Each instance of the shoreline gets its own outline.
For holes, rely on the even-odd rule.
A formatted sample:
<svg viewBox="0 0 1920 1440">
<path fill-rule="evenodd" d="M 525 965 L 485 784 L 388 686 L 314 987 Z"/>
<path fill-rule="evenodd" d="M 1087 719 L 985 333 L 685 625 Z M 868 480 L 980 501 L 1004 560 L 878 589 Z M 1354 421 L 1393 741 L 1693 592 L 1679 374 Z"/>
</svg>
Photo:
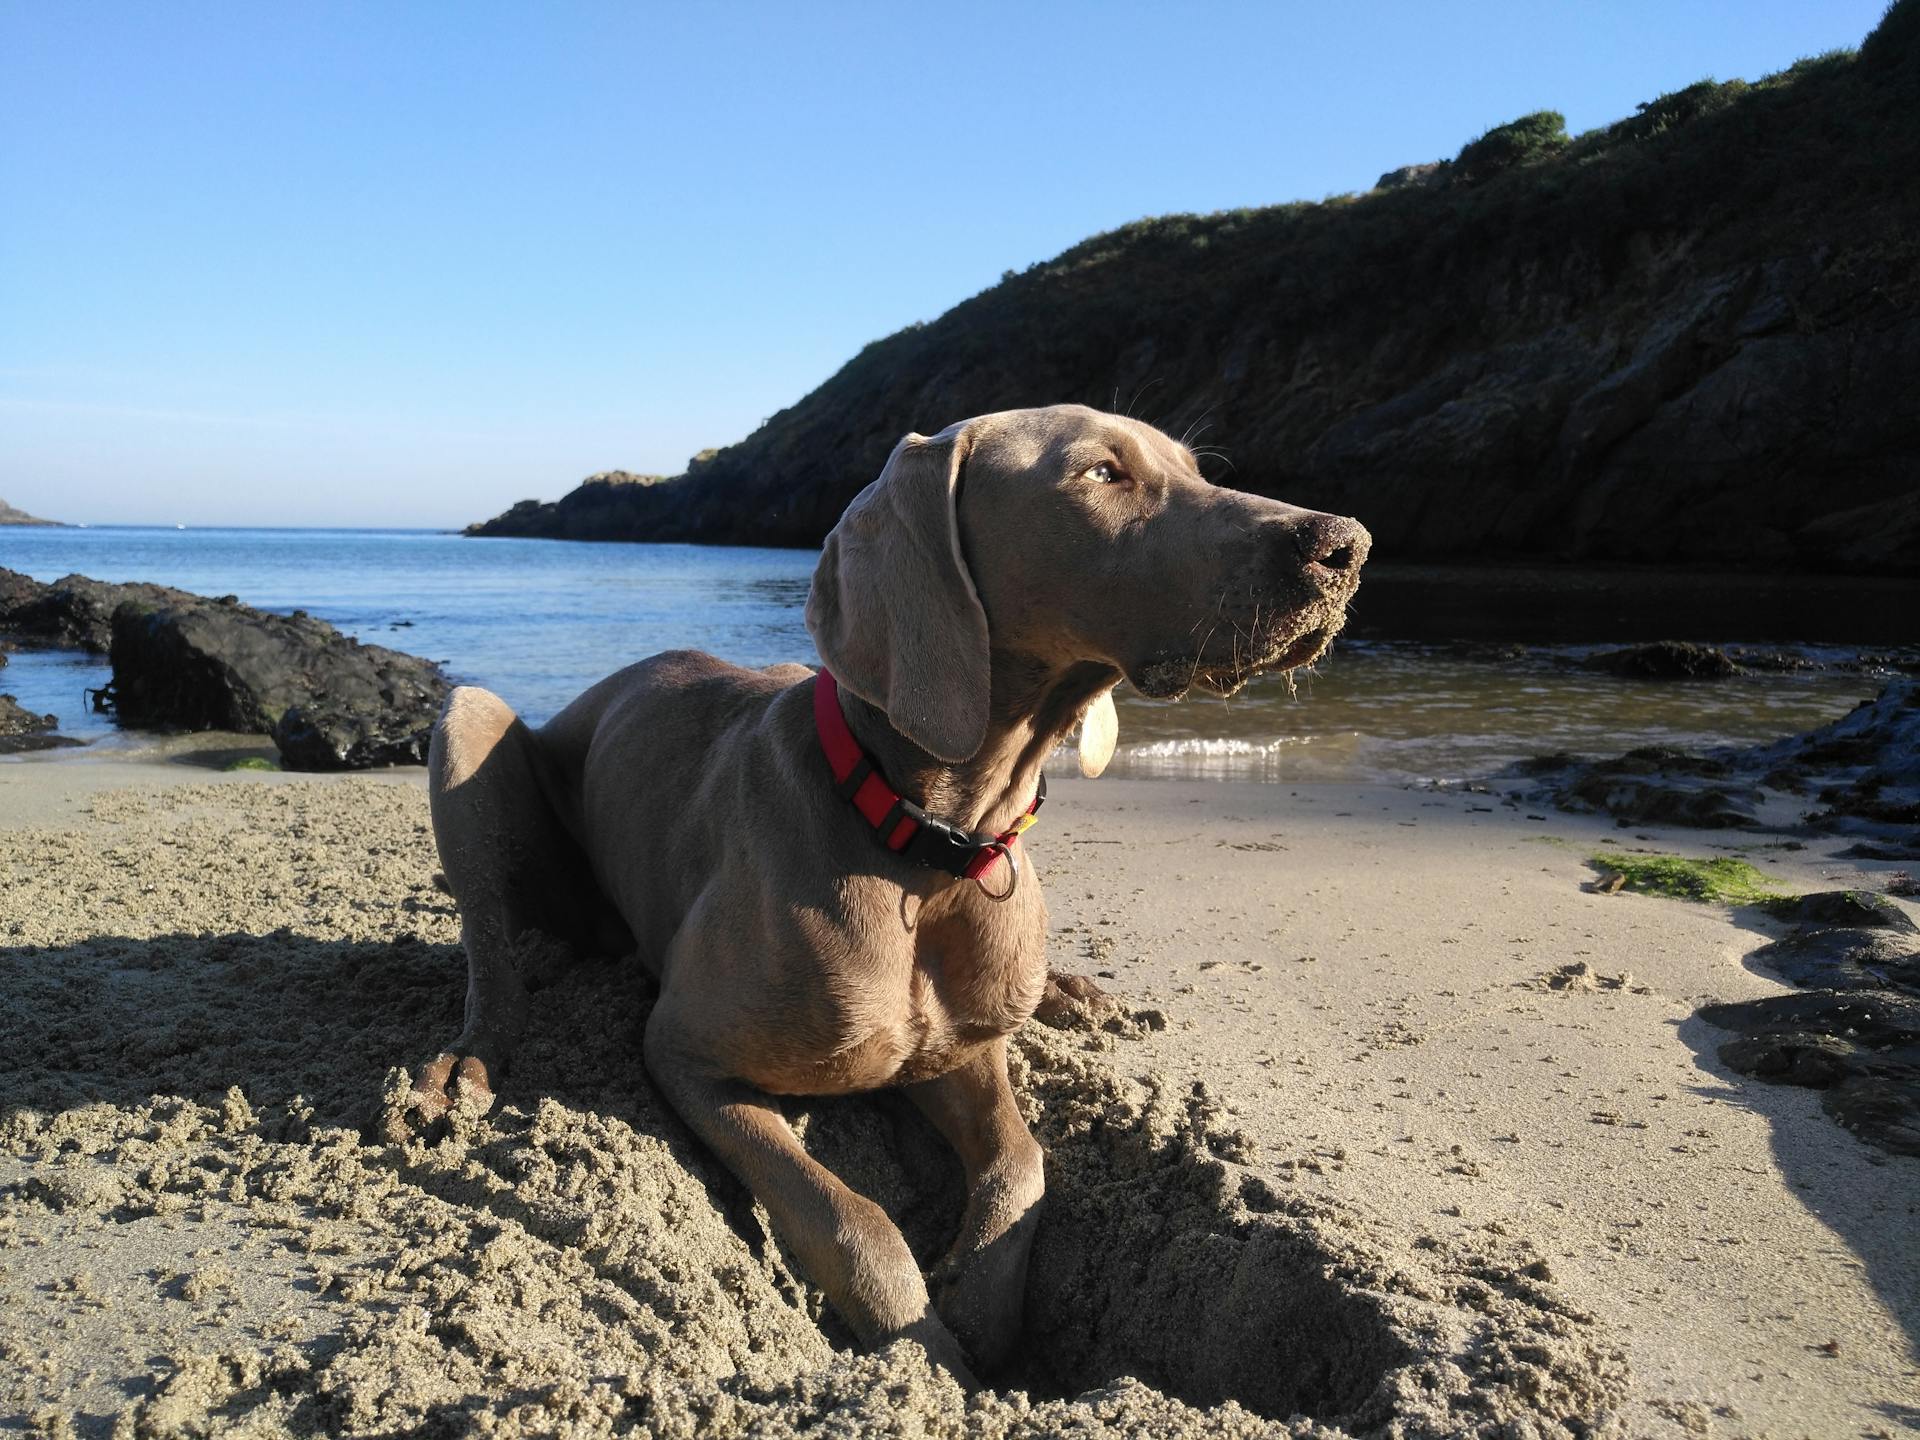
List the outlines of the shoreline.
<svg viewBox="0 0 1920 1440">
<path fill-rule="evenodd" d="M 1120 738 L 1111 773 L 1131 778 L 1247 780 L 1269 783 L 1485 783 L 1506 780 L 1548 753 L 1607 758 L 1647 744 L 1703 753 L 1721 746 L 1765 744 L 1830 723 L 1920 666 L 1920 656 L 1868 665 L 1852 652 L 1708 651 L 1717 659 L 1753 661 L 1738 673 L 1698 679 L 1650 679 L 1608 673 L 1600 667 L 1621 651 L 1598 647 L 1451 647 L 1362 643 L 1343 648 L 1317 672 L 1297 678 L 1297 694 L 1275 679 L 1230 702 L 1201 697 L 1168 704 L 1125 694 L 1118 699 Z M 56 732 L 80 743 L 61 747 L 62 760 L 110 759 L 192 748 L 194 732 L 143 731 L 119 727 L 108 717 L 88 715 Z M 71 661 L 49 664 L 43 651 L 0 671 L 0 693 L 16 692 L 31 712 L 55 711 L 89 677 L 108 680 L 104 661 L 80 675 Z M 535 703 L 521 712 L 535 726 L 547 712 Z M 478 683 L 456 671 L 456 683 Z M 0 752 L 0 766 L 18 757 Z"/>
<path fill-rule="evenodd" d="M 1705 856 L 1740 852 L 1796 889 L 1828 889 L 1893 867 L 1833 859 L 1839 838 L 1768 850 L 1769 834 L 1686 832 L 1503 806 L 1483 795 L 1357 785 L 1061 780 L 1045 823 L 1028 837 L 1051 904 L 1050 960 L 1165 1016 L 1165 1029 L 1049 1038 L 1120 1083 L 1174 1096 L 1204 1083 L 1250 1174 L 1290 1206 L 1324 1206 L 1381 1255 L 1461 1257 L 1512 1244 L 1535 1256 L 1591 1346 L 1619 1349 L 1629 1373 L 1613 1419 L 1632 1435 L 1889 1432 L 1920 1403 L 1920 1261 L 1909 1242 L 1920 1161 L 1870 1150 L 1823 1115 L 1816 1091 L 1764 1085 L 1728 1071 L 1695 1007 L 1786 990 L 1741 960 L 1768 940 L 1715 907 L 1593 890 L 1586 855 L 1617 845 Z M 165 978 L 207 963 L 194 933 L 232 934 L 257 968 L 281 949 L 393 932 L 434 943 L 420 1002 L 435 1010 L 358 1063 L 410 1064 L 457 1012 L 459 975 L 449 909 L 425 882 L 433 864 L 419 770 L 339 778 L 210 771 L 171 761 L 0 766 L 0 849 L 19 878 L 0 908 L 9 973 L 60 994 L 64 964 Z M 304 1300 L 306 1282 L 278 1261 L 184 1299 L 148 1273 L 199 1274 L 244 1214 L 179 1208 L 122 1263 L 86 1196 L 51 1208 L 16 1143 L 0 1184 L 0 1235 L 63 1273 L 87 1273 L 89 1290 L 0 1286 L 59 1376 L 81 1363 L 144 1385 L 203 1354 L 269 1354 L 272 1324 L 319 1344 L 378 1312 L 380 1288 Z M 377 1273 L 411 1243 L 378 1218 L 358 1227 L 340 1263 Z M 157 1059 L 156 1092 L 219 1097 L 214 1066 Z M 292 1098 L 285 1082 L 261 1073 L 233 1075 L 260 1116 Z M 324 1111 L 356 1086 L 322 1055 L 305 1091 Z M 503 1106 L 544 1115 L 537 1057 L 503 1092 Z M 107 1082 L 124 1117 L 148 1081 Z M 72 1113 L 77 1135 L 101 1123 L 99 1107 Z M 182 1160 L 203 1155 L 215 1140 L 186 1140 Z M 308 1158 L 323 1138 L 277 1147 Z M 113 1336 L 140 1316 L 140 1344 Z"/>
</svg>

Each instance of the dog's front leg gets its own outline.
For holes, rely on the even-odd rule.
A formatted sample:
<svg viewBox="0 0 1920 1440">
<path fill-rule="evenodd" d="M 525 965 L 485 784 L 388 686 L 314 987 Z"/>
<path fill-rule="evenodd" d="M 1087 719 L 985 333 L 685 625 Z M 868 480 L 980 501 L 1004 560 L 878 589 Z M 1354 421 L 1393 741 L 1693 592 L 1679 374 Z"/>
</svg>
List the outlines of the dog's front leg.
<svg viewBox="0 0 1920 1440">
<path fill-rule="evenodd" d="M 913 1339 L 968 1389 L 976 1385 L 958 1343 L 931 1305 L 926 1285 L 905 1239 L 880 1207 L 856 1193 L 807 1154 L 771 1098 L 750 1084 L 715 1074 L 711 1063 L 691 1051 L 674 1022 L 666 995 L 648 1020 L 644 1055 L 649 1073 L 680 1117 L 751 1190 L 770 1215 L 778 1234 L 862 1342 L 873 1347 L 901 1337 Z"/>
<path fill-rule="evenodd" d="M 980 1047 L 965 1064 L 936 1079 L 906 1087 L 906 1092 L 957 1151 L 965 1170 L 968 1196 L 959 1234 L 939 1268 L 938 1310 L 978 1364 L 989 1371 L 1001 1362 L 1017 1338 L 1021 1323 L 1028 1258 L 1044 1192 L 1044 1155 L 1019 1114 L 1008 1079 L 1005 1040 Z"/>
</svg>

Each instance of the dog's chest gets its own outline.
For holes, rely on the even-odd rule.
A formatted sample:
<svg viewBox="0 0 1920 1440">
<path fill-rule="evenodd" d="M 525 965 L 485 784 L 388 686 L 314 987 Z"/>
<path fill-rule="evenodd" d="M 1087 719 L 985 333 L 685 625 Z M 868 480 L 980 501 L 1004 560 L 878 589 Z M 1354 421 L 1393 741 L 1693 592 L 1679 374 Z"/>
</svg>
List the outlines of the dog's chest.
<svg viewBox="0 0 1920 1440">
<path fill-rule="evenodd" d="M 1045 990 L 1045 909 L 1036 891 L 999 906 L 964 894 L 904 915 L 902 927 L 861 925 L 809 934 L 804 947 L 812 971 L 826 954 L 842 957 L 832 972 L 785 993 L 734 1052 L 741 1076 L 774 1093 L 831 1094 L 875 1089 L 932 1079 L 957 1067 L 982 1045 L 1015 1031 L 1028 1019 Z"/>
<path fill-rule="evenodd" d="M 909 1083 L 944 1073 L 978 1045 L 1012 1032 L 1026 1022 L 1045 989 L 1044 918 L 977 909 L 929 919 L 916 929 L 900 1045 L 903 1061 L 892 1083 Z"/>
</svg>

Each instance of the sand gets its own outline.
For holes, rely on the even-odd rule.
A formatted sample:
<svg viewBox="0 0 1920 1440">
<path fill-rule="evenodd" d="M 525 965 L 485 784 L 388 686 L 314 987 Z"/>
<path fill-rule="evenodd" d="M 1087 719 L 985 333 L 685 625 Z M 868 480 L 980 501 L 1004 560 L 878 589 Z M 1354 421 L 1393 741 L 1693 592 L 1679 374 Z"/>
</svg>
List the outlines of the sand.
<svg viewBox="0 0 1920 1440">
<path fill-rule="evenodd" d="M 1061 782 L 1031 845 L 1049 883 L 1055 965 L 1105 977 L 1144 1017 L 1106 1030 L 1028 1028 L 1016 1039 L 1016 1087 L 1050 1165 L 1020 1358 L 994 1389 L 967 1396 L 908 1344 L 860 1354 L 768 1233 L 764 1216 L 652 1095 L 637 1056 L 648 992 L 632 966 L 583 966 L 535 997 L 535 1029 L 493 1115 L 402 1147 L 377 1139 L 397 1073 L 457 1031 L 464 967 L 435 867 L 418 773 L 323 781 L 199 771 L 170 761 L 34 759 L 0 768 L 0 1410 L 49 1435 L 353 1434 L 1286 1435 L 1892 1435 L 1920 1420 L 1918 1161 L 1869 1149 L 1823 1115 L 1817 1093 L 1733 1076 L 1695 1006 L 1783 990 L 1740 960 L 1768 940 L 1714 909 L 1592 889 L 1585 857 L 1607 841 L 1711 854 L 1710 840 L 1506 807 L 1485 794 L 1193 782 Z M 793 1107 L 810 1149 L 893 1214 L 924 1258 L 937 1255 L 958 1215 L 957 1169 L 908 1106 L 883 1098 Z M 1745 852 L 1798 889 L 1831 888 L 1874 871 L 1815 847 Z"/>
</svg>

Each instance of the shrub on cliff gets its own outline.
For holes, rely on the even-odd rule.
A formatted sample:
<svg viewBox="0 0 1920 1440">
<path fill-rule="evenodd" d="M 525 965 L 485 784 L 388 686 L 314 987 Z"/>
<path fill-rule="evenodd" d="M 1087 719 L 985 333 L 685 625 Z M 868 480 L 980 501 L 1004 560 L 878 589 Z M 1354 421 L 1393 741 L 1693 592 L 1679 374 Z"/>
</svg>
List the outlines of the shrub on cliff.
<svg viewBox="0 0 1920 1440">
<path fill-rule="evenodd" d="M 1873 32 L 1863 41 L 1860 52 L 1861 58 L 1876 69 L 1889 70 L 1905 67 L 1910 75 L 1920 68 L 1920 0 L 1894 0 Z"/>
<path fill-rule="evenodd" d="M 1454 174 L 1468 183 L 1476 183 L 1521 164 L 1550 157 L 1570 143 L 1563 113 L 1545 109 L 1526 115 L 1505 124 L 1494 127 L 1464 146 L 1456 159 Z"/>
<path fill-rule="evenodd" d="M 1746 82 L 1737 80 L 1721 83 L 1709 77 L 1676 91 L 1664 94 L 1651 101 L 1638 103 L 1636 115 L 1609 127 L 1609 135 L 1631 139 L 1650 138 L 1724 109 L 1749 89 Z"/>
</svg>

